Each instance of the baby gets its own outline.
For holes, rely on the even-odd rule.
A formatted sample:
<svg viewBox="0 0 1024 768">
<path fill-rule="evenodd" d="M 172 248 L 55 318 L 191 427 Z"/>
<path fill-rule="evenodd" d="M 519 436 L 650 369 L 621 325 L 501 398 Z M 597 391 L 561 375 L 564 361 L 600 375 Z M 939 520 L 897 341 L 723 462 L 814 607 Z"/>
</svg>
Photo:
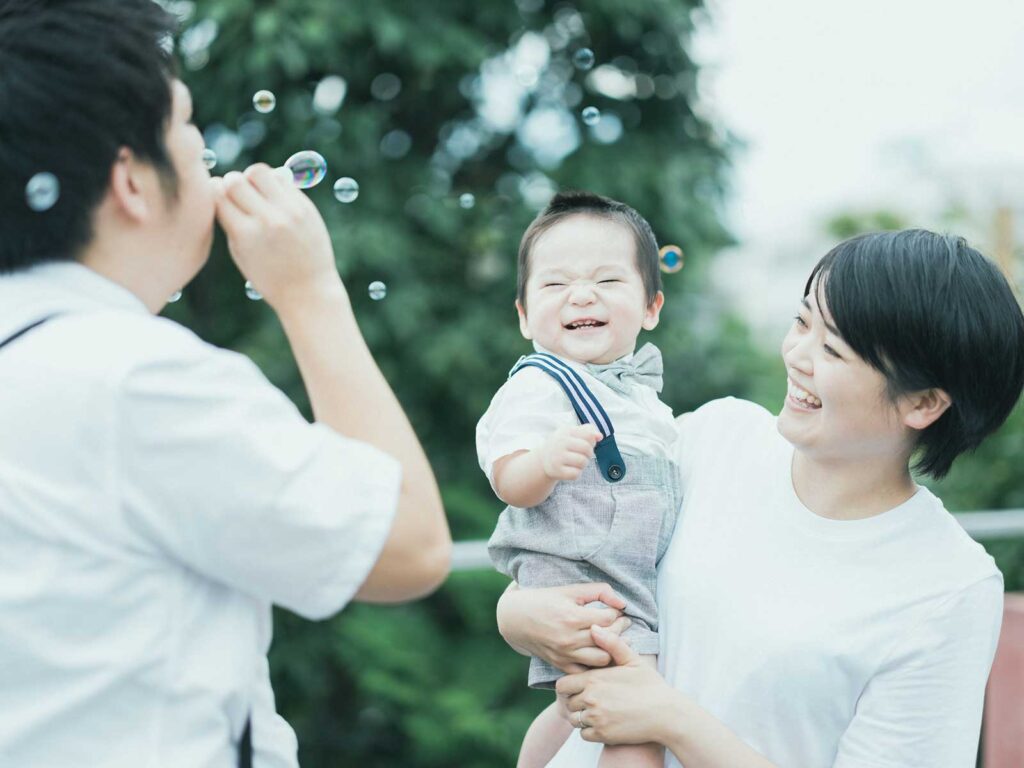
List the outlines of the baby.
<svg viewBox="0 0 1024 768">
<path fill-rule="evenodd" d="M 521 358 L 479 422 L 476 436 L 479 461 L 498 497 L 508 504 L 488 545 L 494 566 L 526 588 L 606 581 L 625 599 L 632 624 L 622 635 L 646 663 L 657 666 L 656 566 L 668 546 L 681 497 L 678 474 L 669 457 L 676 432 L 671 409 L 660 401 L 662 365 L 660 352 L 650 343 L 635 351 L 639 331 L 656 327 L 663 302 L 657 243 L 649 224 L 630 206 L 590 193 L 558 194 L 526 231 L 519 246 L 517 308 L 522 336 L 533 341 L 535 354 Z M 538 716 L 525 738 L 517 766 L 524 768 L 545 766 L 578 723 L 565 722 L 554 703 Z M 655 744 L 605 746 L 598 766 L 662 767 L 664 750 Z M 531 687 L 552 688 L 562 672 L 538 658 L 532 658 L 528 677 Z"/>
</svg>

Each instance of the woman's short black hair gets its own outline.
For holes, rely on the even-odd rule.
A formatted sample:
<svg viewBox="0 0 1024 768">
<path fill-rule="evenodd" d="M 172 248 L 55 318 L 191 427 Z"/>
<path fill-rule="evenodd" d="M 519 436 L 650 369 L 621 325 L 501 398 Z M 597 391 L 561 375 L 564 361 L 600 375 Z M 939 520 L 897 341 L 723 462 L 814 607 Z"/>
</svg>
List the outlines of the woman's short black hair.
<svg viewBox="0 0 1024 768">
<path fill-rule="evenodd" d="M 933 388 L 943 389 L 952 399 L 952 407 L 919 435 L 915 470 L 941 479 L 961 453 L 974 449 L 1006 420 L 1024 388 L 1024 314 L 1007 280 L 997 267 L 959 237 L 915 229 L 860 235 L 837 245 L 815 266 L 805 287 L 805 296 L 814 289 L 821 305 L 821 294 L 843 339 L 860 357 L 886 377 L 890 401 L 910 392 Z"/>
<path fill-rule="evenodd" d="M 175 19 L 152 0 L 0 0 L 0 272 L 14 271 L 44 261 L 73 259 L 92 239 L 91 217 L 108 186 L 110 171 L 121 146 L 158 168 L 165 190 L 176 191 L 176 178 L 164 142 L 171 111 L 172 59 L 164 45 L 176 27 Z M 47 210 L 36 212 L 26 202 L 26 184 L 41 171 L 55 175 L 61 188 L 57 202 Z"/>
</svg>

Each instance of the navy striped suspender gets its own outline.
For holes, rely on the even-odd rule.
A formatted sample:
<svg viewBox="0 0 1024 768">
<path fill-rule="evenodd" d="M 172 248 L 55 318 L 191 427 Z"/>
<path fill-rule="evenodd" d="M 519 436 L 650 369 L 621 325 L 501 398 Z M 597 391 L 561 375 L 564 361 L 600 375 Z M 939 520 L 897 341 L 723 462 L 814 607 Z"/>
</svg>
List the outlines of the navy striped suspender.
<svg viewBox="0 0 1024 768">
<path fill-rule="evenodd" d="M 510 378 L 525 367 L 536 367 L 551 376 L 562 388 L 569 400 L 581 424 L 593 424 L 599 431 L 602 437 L 595 447 L 595 457 L 602 474 L 609 482 L 617 482 L 625 476 L 626 465 L 618 449 L 614 436 L 614 428 L 608 415 L 586 385 L 580 375 L 570 366 L 555 356 L 548 353 L 537 353 L 522 357 L 508 374 Z"/>
</svg>

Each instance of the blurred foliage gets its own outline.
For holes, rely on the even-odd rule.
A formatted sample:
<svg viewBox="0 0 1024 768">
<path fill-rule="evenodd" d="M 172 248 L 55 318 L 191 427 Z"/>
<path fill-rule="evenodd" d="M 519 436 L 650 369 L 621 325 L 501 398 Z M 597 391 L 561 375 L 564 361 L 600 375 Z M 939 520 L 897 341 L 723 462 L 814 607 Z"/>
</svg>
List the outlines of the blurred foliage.
<svg viewBox="0 0 1024 768">
<path fill-rule="evenodd" d="M 522 232 L 553 188 L 586 188 L 627 202 L 649 218 L 660 242 L 681 244 L 688 260 L 682 273 L 665 276 L 666 305 L 659 328 L 646 337 L 663 348 L 666 368 L 665 401 L 680 413 L 727 393 L 775 407 L 784 395 L 785 378 L 777 355 L 756 350 L 742 321 L 707 287 L 709 259 L 731 241 L 720 223 L 720 203 L 732 138 L 701 116 L 696 68 L 686 52 L 695 22 L 704 13 L 699 0 L 593 0 L 580 8 L 536 0 L 350 3 L 333 0 L 163 0 L 184 18 L 178 44 L 199 127 L 242 150 L 216 173 L 261 161 L 280 166 L 295 150 L 316 149 L 328 160 L 328 180 L 308 193 L 323 212 L 364 335 L 424 444 L 436 472 L 456 540 L 488 537 L 501 509 L 476 463 L 474 425 L 518 356 L 529 350 L 514 319 L 515 253 Z M 318 627 L 278 610 L 271 664 L 279 709 L 298 732 L 301 763 L 308 768 L 347 766 L 513 766 L 527 724 L 552 698 L 525 687 L 526 661 L 507 648 L 497 633 L 493 608 L 507 580 L 492 571 L 455 573 L 435 596 L 410 606 L 355 606 Z M 213 343 L 246 353 L 309 415 L 308 401 L 282 331 L 268 306 L 244 298 L 242 281 L 219 237 L 209 264 L 167 313 Z M 517 126 L 492 126 L 480 116 L 481 72 L 510 64 L 512 51 L 532 32 L 546 39 L 551 57 L 535 72 L 514 71 L 524 88 Z M 553 106 L 572 118 L 580 143 L 559 162 L 551 162 L 521 129 L 532 113 Z M 949 497 L 966 506 L 1021 503 L 1008 462 L 1003 464 L 1002 489 L 952 476 Z M 571 55 L 584 46 L 636 87 L 636 94 L 615 98 L 589 74 L 572 69 Z M 620 137 L 610 138 L 580 123 L 579 110 L 593 104 L 625 127 Z M 314 102 L 317 85 L 327 76 L 342 76 L 348 89 L 338 110 Z M 971 466 L 988 474 L 1019 445 L 1020 419 L 1017 413 L 1017 444 L 992 442 Z M 345 206 L 332 198 L 331 185 L 338 176 L 353 176 L 362 187 L 357 201 Z M 263 116 L 252 111 L 251 97 L 260 88 L 277 94 L 276 110 Z M 387 300 L 370 301 L 365 288 L 376 279 L 388 284 Z M 458 204 L 465 192 L 475 196 L 472 208 Z"/>
</svg>

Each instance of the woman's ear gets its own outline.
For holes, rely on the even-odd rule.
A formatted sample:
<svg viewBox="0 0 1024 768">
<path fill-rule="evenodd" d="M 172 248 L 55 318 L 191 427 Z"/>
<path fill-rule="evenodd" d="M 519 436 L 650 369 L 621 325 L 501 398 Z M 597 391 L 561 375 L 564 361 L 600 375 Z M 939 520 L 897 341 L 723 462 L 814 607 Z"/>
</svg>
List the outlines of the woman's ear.
<svg viewBox="0 0 1024 768">
<path fill-rule="evenodd" d="M 940 418 L 952 404 L 952 399 L 943 389 L 931 388 L 906 396 L 906 407 L 903 414 L 903 423 L 908 427 L 915 430 L 923 430 Z"/>
<path fill-rule="evenodd" d="M 662 291 L 658 291 L 645 312 L 642 327 L 646 330 L 653 330 L 658 324 L 660 316 L 660 312 L 664 304 L 664 295 Z"/>
<path fill-rule="evenodd" d="M 517 299 L 515 305 L 518 315 L 521 334 L 527 340 L 532 340 L 532 338 L 528 326 L 525 308 L 521 302 Z"/>
</svg>

